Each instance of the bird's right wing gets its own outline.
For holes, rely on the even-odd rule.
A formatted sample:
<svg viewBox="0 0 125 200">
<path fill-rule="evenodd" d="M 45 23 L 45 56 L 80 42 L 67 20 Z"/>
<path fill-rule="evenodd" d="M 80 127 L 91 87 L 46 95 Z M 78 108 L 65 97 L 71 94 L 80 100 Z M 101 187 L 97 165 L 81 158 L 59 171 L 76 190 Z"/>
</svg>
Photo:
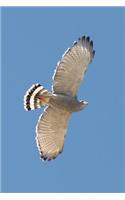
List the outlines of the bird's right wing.
<svg viewBox="0 0 125 200">
<path fill-rule="evenodd" d="M 78 42 L 75 42 L 72 47 L 68 49 L 62 57 L 61 61 L 57 64 L 57 67 L 54 74 L 53 79 L 53 84 L 52 88 L 54 93 L 60 93 L 69 95 L 74 96 L 76 96 L 80 85 L 81 80 L 82 80 L 87 69 L 88 64 L 91 62 L 95 52 L 93 49 L 93 42 L 89 40 L 91 39 L 88 37 L 83 36 L 83 37 L 78 40 Z"/>
<path fill-rule="evenodd" d="M 63 110 L 55 107 L 49 106 L 49 108 L 48 106 L 40 117 L 38 123 L 36 127 L 36 139 L 37 143 L 41 156 L 42 159 L 46 160 L 50 160 L 55 158 L 59 155 L 58 154 L 62 152 L 64 143 L 64 138 L 67 130 L 68 122 L 70 117 L 70 113 Z"/>
</svg>

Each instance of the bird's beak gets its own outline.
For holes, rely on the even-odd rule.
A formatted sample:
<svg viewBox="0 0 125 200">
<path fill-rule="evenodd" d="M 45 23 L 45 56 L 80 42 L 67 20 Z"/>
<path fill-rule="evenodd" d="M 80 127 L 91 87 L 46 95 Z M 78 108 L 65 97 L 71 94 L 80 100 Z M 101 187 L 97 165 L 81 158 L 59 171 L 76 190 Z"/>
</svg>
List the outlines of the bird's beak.
<svg viewBox="0 0 125 200">
<path fill-rule="evenodd" d="M 83 101 L 84 106 L 85 105 L 88 105 L 88 102 L 87 101 Z"/>
</svg>

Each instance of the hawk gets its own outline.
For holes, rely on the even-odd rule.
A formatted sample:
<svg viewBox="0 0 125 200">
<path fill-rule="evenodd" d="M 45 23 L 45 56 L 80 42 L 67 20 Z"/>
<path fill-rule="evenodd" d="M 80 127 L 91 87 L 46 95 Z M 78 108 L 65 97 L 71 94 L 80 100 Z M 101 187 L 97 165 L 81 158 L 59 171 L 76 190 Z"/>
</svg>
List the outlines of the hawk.
<svg viewBox="0 0 125 200">
<path fill-rule="evenodd" d="M 39 152 L 40 152 L 40 157 L 44 160 L 50 160 L 54 159 L 63 151 L 64 143 L 64 139 L 66 135 L 69 120 L 72 113 L 75 112 L 80 111 L 85 108 L 88 102 L 84 101 L 79 101 L 77 98 L 77 93 L 81 82 L 84 77 L 86 71 L 88 66 L 91 62 L 94 56 L 95 52 L 93 49 L 93 42 L 89 37 L 83 36 L 74 42 L 71 48 L 68 48 L 58 63 L 53 76 L 52 91 L 50 92 L 41 85 L 39 84 L 33 84 L 31 88 L 27 91 L 24 97 L 24 107 L 26 111 L 35 110 L 33 109 L 40 108 L 46 106 L 43 113 L 39 118 L 36 128 L 36 140 Z"/>
</svg>

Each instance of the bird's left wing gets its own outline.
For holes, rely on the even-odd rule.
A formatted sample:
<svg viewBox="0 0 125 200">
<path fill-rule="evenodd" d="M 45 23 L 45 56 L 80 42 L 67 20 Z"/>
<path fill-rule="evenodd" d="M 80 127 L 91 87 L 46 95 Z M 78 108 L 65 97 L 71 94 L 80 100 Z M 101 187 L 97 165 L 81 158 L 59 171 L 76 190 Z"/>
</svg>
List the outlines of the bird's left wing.
<svg viewBox="0 0 125 200">
<path fill-rule="evenodd" d="M 80 85 L 81 80 L 82 80 L 87 69 L 88 64 L 91 62 L 95 52 L 93 49 L 93 42 L 89 40 L 91 39 L 88 37 L 83 36 L 82 38 L 79 38 L 78 42 L 74 42 L 73 46 L 66 51 L 61 60 L 57 65 L 57 67 L 54 73 L 53 80 L 53 84 L 52 86 L 53 92 L 57 93 L 68 94 L 66 95 L 76 96 L 78 90 Z"/>
<path fill-rule="evenodd" d="M 70 117 L 70 113 L 63 110 L 55 107 L 50 106 L 46 108 L 43 113 L 40 117 L 38 123 L 36 127 L 36 139 L 37 143 L 41 156 L 42 159 L 46 160 L 50 160 L 55 158 L 59 155 L 58 154 L 62 152 L 64 143 L 64 138 L 66 134 L 68 123 Z"/>
</svg>

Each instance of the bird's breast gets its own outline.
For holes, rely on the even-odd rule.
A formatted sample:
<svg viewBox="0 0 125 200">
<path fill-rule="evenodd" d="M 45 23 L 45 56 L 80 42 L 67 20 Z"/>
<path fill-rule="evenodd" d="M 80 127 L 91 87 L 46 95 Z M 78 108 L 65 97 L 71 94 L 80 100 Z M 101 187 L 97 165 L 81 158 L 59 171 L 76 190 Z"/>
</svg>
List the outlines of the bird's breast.
<svg viewBox="0 0 125 200">
<path fill-rule="evenodd" d="M 77 100 L 73 97 L 68 95 L 58 94 L 53 94 L 51 98 L 49 104 L 50 102 L 50 105 L 58 107 L 60 109 L 67 110 L 65 111 L 71 112 L 75 112 L 80 110 L 80 105 L 78 101 L 79 100 Z"/>
</svg>

